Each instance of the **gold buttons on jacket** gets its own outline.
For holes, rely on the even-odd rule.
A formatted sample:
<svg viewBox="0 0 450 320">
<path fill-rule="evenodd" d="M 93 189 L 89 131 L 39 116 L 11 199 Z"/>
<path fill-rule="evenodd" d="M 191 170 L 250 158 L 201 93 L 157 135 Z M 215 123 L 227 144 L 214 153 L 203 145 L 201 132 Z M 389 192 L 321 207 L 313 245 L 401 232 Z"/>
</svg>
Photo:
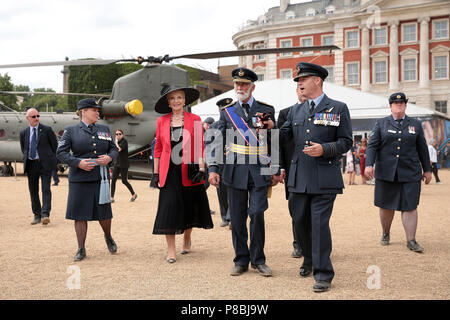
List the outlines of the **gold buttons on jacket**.
<svg viewBox="0 0 450 320">
<path fill-rule="evenodd" d="M 399 155 L 396 155 L 397 158 L 399 158 Z"/>
<path fill-rule="evenodd" d="M 311 122 L 312 120 L 312 118 L 308 118 L 308 121 Z"/>
<path fill-rule="evenodd" d="M 308 129 L 307 128 L 306 133 L 310 133 L 310 130 Z"/>
<path fill-rule="evenodd" d="M 401 141 L 401 138 L 398 138 L 398 141 Z"/>
<path fill-rule="evenodd" d="M 94 149 L 93 153 L 96 154 L 97 153 Z"/>
<path fill-rule="evenodd" d="M 400 150 L 400 147 L 397 147 L 398 150 Z"/>
</svg>

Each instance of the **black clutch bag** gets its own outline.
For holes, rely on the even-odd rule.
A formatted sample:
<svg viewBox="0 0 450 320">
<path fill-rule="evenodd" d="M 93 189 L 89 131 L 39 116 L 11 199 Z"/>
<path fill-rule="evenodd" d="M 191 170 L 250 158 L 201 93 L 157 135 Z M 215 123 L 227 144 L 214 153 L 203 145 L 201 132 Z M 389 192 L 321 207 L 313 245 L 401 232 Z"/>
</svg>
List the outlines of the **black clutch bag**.
<svg viewBox="0 0 450 320">
<path fill-rule="evenodd" d="M 198 163 L 190 163 L 192 164 L 188 164 L 188 178 L 191 180 L 195 177 L 200 170 L 199 171 L 199 167 Z"/>
<path fill-rule="evenodd" d="M 193 183 L 197 183 L 201 182 L 204 178 L 205 176 L 204 172 L 201 172 L 198 164 L 194 163 L 195 164 L 188 164 L 188 179 L 192 180 Z"/>
</svg>

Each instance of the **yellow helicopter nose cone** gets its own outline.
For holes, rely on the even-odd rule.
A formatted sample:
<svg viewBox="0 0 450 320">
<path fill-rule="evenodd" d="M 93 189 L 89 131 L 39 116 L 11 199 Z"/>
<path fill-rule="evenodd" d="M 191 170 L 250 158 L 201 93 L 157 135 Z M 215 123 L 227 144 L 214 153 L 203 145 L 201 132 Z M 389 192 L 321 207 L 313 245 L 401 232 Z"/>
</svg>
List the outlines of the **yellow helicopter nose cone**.
<svg viewBox="0 0 450 320">
<path fill-rule="evenodd" d="M 143 111 L 143 105 L 141 101 L 137 99 L 136 99 L 127 103 L 126 106 L 127 113 L 131 115 L 138 115 L 142 113 Z"/>
</svg>

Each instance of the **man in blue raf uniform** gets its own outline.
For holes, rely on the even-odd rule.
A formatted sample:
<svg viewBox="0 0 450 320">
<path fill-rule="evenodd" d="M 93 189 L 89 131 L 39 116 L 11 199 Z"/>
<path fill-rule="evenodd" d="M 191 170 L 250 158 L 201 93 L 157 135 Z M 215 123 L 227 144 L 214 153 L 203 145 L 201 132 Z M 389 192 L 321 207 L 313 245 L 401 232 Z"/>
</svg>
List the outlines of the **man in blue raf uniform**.
<svg viewBox="0 0 450 320">
<path fill-rule="evenodd" d="M 265 231 L 264 220 L 264 212 L 268 207 L 268 188 L 272 183 L 270 168 L 268 146 L 261 141 L 264 130 L 255 130 L 259 124 L 270 130 L 275 126 L 274 107 L 255 100 L 252 95 L 257 77 L 253 71 L 245 68 L 238 68 L 232 71 L 235 93 L 238 101 L 222 109 L 216 128 L 223 139 L 216 138 L 209 144 L 205 153 L 209 158 L 211 146 L 218 153 L 215 159 L 207 160 L 209 165 L 209 180 L 211 184 L 217 187 L 221 180 L 227 187 L 230 213 L 231 217 L 233 246 L 235 251 L 234 266 L 231 271 L 231 275 L 236 276 L 248 271 L 248 263 L 263 276 L 272 276 L 272 271 L 266 264 L 266 258 L 264 254 Z M 228 152 L 222 174 L 218 166 L 223 160 L 221 153 L 223 146 L 222 142 L 227 143 Z M 257 113 L 270 113 L 270 120 L 258 120 Z M 246 222 L 250 215 L 250 248 L 247 244 L 248 236 Z"/>
<path fill-rule="evenodd" d="M 406 105 L 408 100 L 403 92 L 391 94 L 389 101 L 391 112 L 390 116 L 377 120 L 374 128 L 370 136 L 370 140 L 366 150 L 366 166 L 365 173 L 368 178 L 372 180 L 375 170 L 375 189 L 374 202 L 376 206 L 380 208 L 380 217 L 383 233 L 380 245 L 388 245 L 390 240 L 390 230 L 395 210 L 402 211 L 402 219 L 407 240 L 407 248 L 415 252 L 423 252 L 423 248 L 416 242 L 415 237 L 418 217 L 417 206 L 419 202 L 422 178 L 427 185 L 431 180 L 431 168 L 428 150 L 421 122 L 406 115 Z"/>
<path fill-rule="evenodd" d="M 304 257 L 303 263 L 300 269 L 300 275 L 305 278 L 313 272 L 316 281 L 313 287 L 314 292 L 321 292 L 326 291 L 330 288 L 334 273 L 330 258 L 332 243 L 329 221 L 331 215 L 336 194 L 341 193 L 344 186 L 340 167 L 339 156 L 350 148 L 352 144 L 352 131 L 349 112 L 346 104 L 328 98 L 323 92 L 323 82 L 328 74 L 327 70 L 315 64 L 300 62 L 297 67 L 297 75 L 294 79 L 297 83 L 298 93 L 309 100 L 293 106 L 286 121 L 280 130 L 281 142 L 294 138 L 295 149 L 291 162 L 288 180 L 289 198 L 289 207 L 300 242 Z"/>
</svg>

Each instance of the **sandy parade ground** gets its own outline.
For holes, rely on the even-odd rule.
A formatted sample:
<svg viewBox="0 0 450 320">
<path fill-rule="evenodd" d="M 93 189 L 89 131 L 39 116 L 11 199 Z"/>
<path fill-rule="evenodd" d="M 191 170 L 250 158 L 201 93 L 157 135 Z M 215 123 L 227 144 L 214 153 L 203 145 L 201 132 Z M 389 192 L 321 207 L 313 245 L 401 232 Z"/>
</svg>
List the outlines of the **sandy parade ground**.
<svg viewBox="0 0 450 320">
<path fill-rule="evenodd" d="M 391 232 L 391 245 L 384 247 L 379 244 L 381 233 L 378 210 L 373 204 L 373 185 L 361 185 L 360 176 L 356 180 L 358 185 L 348 185 L 348 175 L 344 176 L 346 187 L 343 195 L 338 195 L 331 220 L 333 243 L 332 261 L 335 269 L 335 277 L 329 292 L 319 294 L 312 292 L 313 278 L 300 278 L 298 271 L 303 258 L 297 259 L 291 257 L 292 247 L 291 221 L 284 196 L 284 185 L 275 186 L 265 215 L 266 235 L 265 253 L 268 265 L 273 269 L 274 277 L 264 278 L 253 270 L 235 278 L 229 275 L 234 255 L 229 227 L 218 227 L 221 221 L 215 187 L 211 187 L 207 190 L 211 208 L 217 212 L 212 216 L 215 227 L 210 230 L 193 230 L 192 252 L 186 255 L 177 254 L 177 262 L 171 265 L 166 262 L 166 245 L 164 236 L 151 235 L 157 207 L 158 190 L 150 189 L 148 180 L 130 180 L 139 198 L 133 203 L 129 202 L 130 193 L 118 179 L 113 214 L 112 234 L 118 246 L 118 254 L 112 255 L 107 250 L 100 224 L 90 221 L 86 243 L 87 258 L 79 263 L 73 261 L 77 246 L 73 222 L 65 219 L 68 186 L 67 175 L 60 175 L 61 183 L 52 189 L 53 196 L 50 225 L 31 225 L 32 215 L 26 176 L 0 177 L 0 299 L 64 299 L 75 300 L 84 299 L 227 300 L 366 299 L 372 300 L 385 299 L 391 300 L 414 299 L 448 300 L 450 296 L 450 243 L 449 239 L 450 221 L 450 170 L 439 170 L 443 185 L 437 185 L 434 180 L 428 185 L 422 184 L 417 240 L 425 250 L 423 254 L 414 253 L 406 249 L 406 242 L 399 212 L 395 217 Z M 177 236 L 177 253 L 181 250 L 182 236 Z M 18 173 L 24 172 L 18 165 Z"/>
</svg>

